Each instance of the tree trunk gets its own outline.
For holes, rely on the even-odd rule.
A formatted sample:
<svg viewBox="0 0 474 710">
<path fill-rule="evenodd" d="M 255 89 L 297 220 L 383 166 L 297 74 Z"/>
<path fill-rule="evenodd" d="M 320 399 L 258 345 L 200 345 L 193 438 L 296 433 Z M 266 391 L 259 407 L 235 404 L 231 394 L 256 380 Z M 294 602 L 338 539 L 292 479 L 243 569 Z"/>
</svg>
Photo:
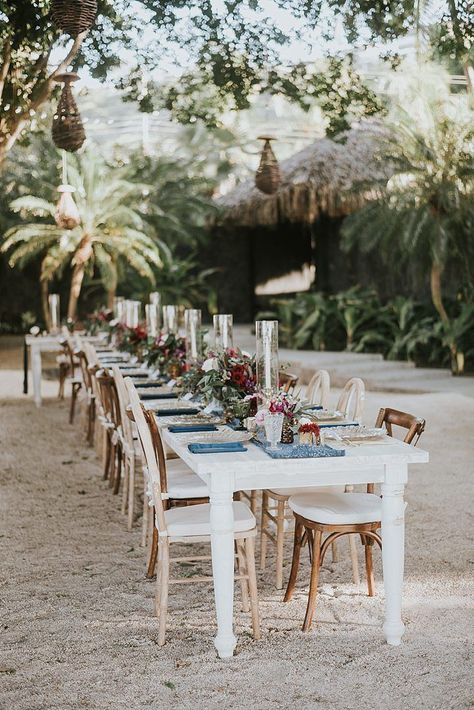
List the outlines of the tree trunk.
<svg viewBox="0 0 474 710">
<path fill-rule="evenodd" d="M 455 340 L 449 332 L 450 326 L 450 320 L 443 303 L 441 281 L 443 269 L 442 265 L 434 261 L 431 268 L 431 277 L 430 281 L 432 301 L 435 308 L 438 313 L 446 331 L 448 343 L 451 355 L 451 370 L 453 375 L 458 375 L 463 373 L 464 369 L 464 354 L 458 350 Z"/>
<path fill-rule="evenodd" d="M 85 262 L 78 262 L 74 267 L 71 282 L 67 318 L 74 321 L 77 315 L 77 305 L 82 286 L 85 270 Z"/>
<path fill-rule="evenodd" d="M 114 284 L 114 286 L 108 289 L 107 292 L 107 307 L 109 310 L 113 310 L 114 304 L 114 299 L 116 295 L 116 287 Z"/>
<path fill-rule="evenodd" d="M 41 300 L 43 315 L 47 331 L 49 332 L 51 328 L 51 322 L 49 310 L 49 303 L 48 299 L 49 293 L 48 282 L 45 278 L 40 281 L 41 295 Z"/>
</svg>

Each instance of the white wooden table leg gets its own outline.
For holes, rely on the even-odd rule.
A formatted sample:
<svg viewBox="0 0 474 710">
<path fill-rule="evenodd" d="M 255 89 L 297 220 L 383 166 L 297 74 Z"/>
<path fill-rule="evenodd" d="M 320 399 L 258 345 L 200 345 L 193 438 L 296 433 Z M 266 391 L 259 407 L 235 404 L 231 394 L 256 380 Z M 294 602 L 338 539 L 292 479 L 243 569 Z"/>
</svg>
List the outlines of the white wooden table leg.
<svg viewBox="0 0 474 710">
<path fill-rule="evenodd" d="M 211 514 L 210 512 L 212 562 L 217 623 L 217 635 L 214 642 L 220 658 L 227 658 L 232 657 L 237 640 L 233 632 L 234 563 L 233 501 L 233 492 L 229 477 L 222 472 L 211 476 L 210 493 Z"/>
<path fill-rule="evenodd" d="M 404 497 L 404 484 L 406 480 L 406 467 L 386 467 L 386 482 L 382 484 L 382 553 L 385 596 L 385 618 L 383 629 L 388 645 L 399 645 L 404 631 L 404 625 L 401 618 L 402 594 L 404 567 L 404 514 L 405 508 Z"/>
<path fill-rule="evenodd" d="M 37 407 L 40 407 L 42 402 L 41 395 L 41 380 L 42 370 L 41 351 L 39 347 L 33 345 L 30 346 L 31 358 L 31 363 L 33 386 L 34 401 Z"/>
</svg>

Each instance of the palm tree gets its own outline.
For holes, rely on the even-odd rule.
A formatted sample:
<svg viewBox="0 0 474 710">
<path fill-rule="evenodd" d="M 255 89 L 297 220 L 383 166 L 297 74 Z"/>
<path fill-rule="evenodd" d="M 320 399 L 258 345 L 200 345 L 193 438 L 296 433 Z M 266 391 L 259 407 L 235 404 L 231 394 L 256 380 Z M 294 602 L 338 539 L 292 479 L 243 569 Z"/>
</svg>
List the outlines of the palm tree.
<svg viewBox="0 0 474 710">
<path fill-rule="evenodd" d="M 97 269 L 108 295 L 109 306 L 113 300 L 118 280 L 118 263 L 125 262 L 154 285 L 154 267 L 160 267 L 159 240 L 150 238 L 145 230 L 146 226 L 138 211 L 146 186 L 129 181 L 126 168 L 110 167 L 96 152 L 90 151 L 76 158 L 69 170 L 69 180 L 76 189 L 74 196 L 81 218 L 81 224 L 73 230 L 67 231 L 48 221 L 22 223 L 8 230 L 1 251 L 10 250 L 9 264 L 13 267 L 19 266 L 40 255 L 42 259 L 41 278 L 43 303 L 47 296 L 47 285 L 53 277 L 60 276 L 67 265 L 72 267 L 68 312 L 68 318 L 75 319 L 77 314 L 77 305 L 86 272 L 90 276 Z M 54 220 L 56 208 L 55 203 L 27 194 L 13 201 L 10 207 L 24 216 L 33 216 Z"/>
<path fill-rule="evenodd" d="M 342 229 L 345 248 L 349 249 L 357 243 L 363 252 L 380 249 L 389 259 L 395 257 L 403 262 L 415 260 L 428 271 L 432 301 L 446 333 L 452 332 L 450 317 L 446 309 L 443 294 L 443 276 L 448 259 L 456 255 L 465 268 L 472 255 L 474 212 L 474 165 L 472 154 L 474 127 L 471 114 L 466 117 L 454 116 L 434 105 L 430 110 L 431 120 L 423 133 L 406 113 L 382 141 L 379 159 L 393 168 L 393 175 L 388 182 L 380 182 L 371 186 L 376 197 L 363 208 L 346 219 Z M 460 373 L 463 368 L 463 355 L 459 351 L 454 337 L 448 337 L 453 373 Z"/>
</svg>

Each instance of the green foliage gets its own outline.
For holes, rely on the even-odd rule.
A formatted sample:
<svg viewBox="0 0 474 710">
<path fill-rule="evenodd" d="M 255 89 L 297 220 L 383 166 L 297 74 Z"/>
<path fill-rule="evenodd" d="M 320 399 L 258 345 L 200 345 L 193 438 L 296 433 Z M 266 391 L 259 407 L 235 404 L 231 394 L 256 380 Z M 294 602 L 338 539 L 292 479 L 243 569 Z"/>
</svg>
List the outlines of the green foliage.
<svg viewBox="0 0 474 710">
<path fill-rule="evenodd" d="M 275 299 L 272 303 L 274 310 L 260 313 L 257 318 L 278 319 L 279 325 L 280 345 L 298 349 L 335 350 L 345 349 L 357 352 L 381 352 L 387 359 L 412 361 L 418 364 L 444 366 L 449 363 L 449 351 L 453 341 L 471 369 L 474 367 L 474 304 L 463 300 L 448 303 L 449 316 L 449 326 L 438 320 L 433 307 L 401 296 L 383 304 L 375 293 L 358 288 L 353 288 L 330 297 L 319 293 L 299 294 L 295 297 L 286 299 Z"/>
</svg>

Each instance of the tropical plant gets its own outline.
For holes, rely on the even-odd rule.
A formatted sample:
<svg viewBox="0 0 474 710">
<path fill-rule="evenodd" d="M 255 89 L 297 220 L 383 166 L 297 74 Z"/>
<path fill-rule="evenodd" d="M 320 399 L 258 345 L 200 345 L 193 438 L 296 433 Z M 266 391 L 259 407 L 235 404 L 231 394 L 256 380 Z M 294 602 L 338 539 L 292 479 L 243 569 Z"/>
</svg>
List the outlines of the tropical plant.
<svg viewBox="0 0 474 710">
<path fill-rule="evenodd" d="M 7 231 L 1 250 L 10 252 L 9 261 L 11 267 L 22 266 L 30 260 L 38 257 L 42 258 L 41 279 L 43 294 L 47 293 L 47 285 L 54 276 L 61 275 L 66 267 L 72 267 L 68 314 L 68 318 L 76 319 L 77 306 L 85 274 L 92 275 L 96 268 L 108 293 L 108 306 L 112 305 L 117 283 L 119 262 L 124 261 L 139 274 L 154 283 L 154 269 L 161 266 L 158 248 L 159 241 L 151 239 L 145 231 L 146 226 L 138 211 L 138 207 L 143 198 L 143 187 L 129 181 L 126 170 L 110 166 L 94 152 L 90 151 L 75 159 L 69 170 L 69 180 L 76 189 L 75 196 L 82 224 L 68 232 L 52 223 L 56 210 L 55 204 L 42 198 L 26 195 L 14 200 L 10 207 L 23 217 L 32 216 L 39 218 L 36 222 L 20 223 Z"/>
<path fill-rule="evenodd" d="M 442 280 L 449 257 L 458 256 L 460 272 L 466 272 L 466 263 L 472 256 L 473 232 L 468 229 L 474 222 L 474 162 L 472 152 L 474 141 L 473 115 L 456 117 L 434 105 L 426 108 L 431 117 L 431 126 L 421 134 L 407 114 L 395 125 L 391 127 L 385 138 L 381 140 L 379 160 L 393 167 L 393 175 L 388 182 L 380 182 L 370 185 L 375 198 L 359 211 L 345 219 L 342 230 L 345 248 L 349 250 L 357 244 L 364 253 L 376 249 L 386 257 L 387 261 L 402 263 L 415 261 L 429 278 L 432 301 L 444 328 L 451 355 L 453 374 L 462 372 L 463 357 L 454 338 L 449 343 L 450 319 L 444 301 Z M 367 192 L 367 184 L 360 188 Z"/>
</svg>

